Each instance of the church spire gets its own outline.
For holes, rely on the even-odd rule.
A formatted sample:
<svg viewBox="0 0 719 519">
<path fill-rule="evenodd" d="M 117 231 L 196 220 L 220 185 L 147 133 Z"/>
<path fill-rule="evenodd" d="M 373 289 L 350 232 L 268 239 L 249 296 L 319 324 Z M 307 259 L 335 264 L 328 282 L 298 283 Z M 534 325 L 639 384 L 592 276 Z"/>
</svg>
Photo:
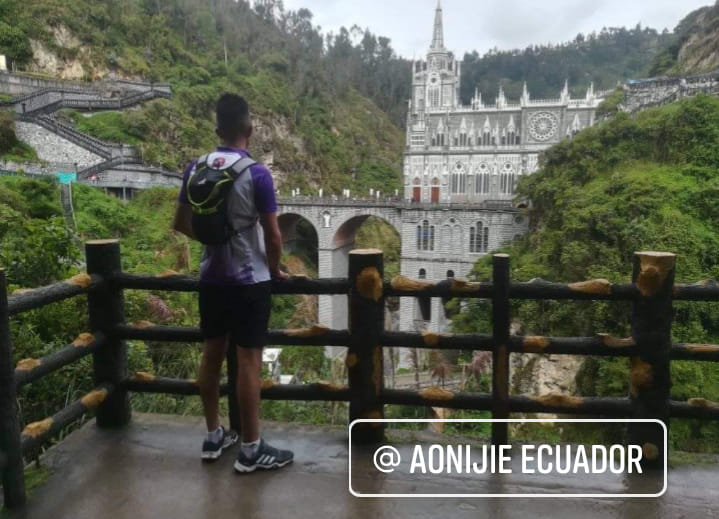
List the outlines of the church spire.
<svg viewBox="0 0 719 519">
<path fill-rule="evenodd" d="M 438 2 L 435 14 L 434 29 L 432 42 L 430 50 L 435 52 L 440 51 L 440 52 L 445 50 L 444 46 L 443 27 L 443 15 L 440 0 Z"/>
</svg>

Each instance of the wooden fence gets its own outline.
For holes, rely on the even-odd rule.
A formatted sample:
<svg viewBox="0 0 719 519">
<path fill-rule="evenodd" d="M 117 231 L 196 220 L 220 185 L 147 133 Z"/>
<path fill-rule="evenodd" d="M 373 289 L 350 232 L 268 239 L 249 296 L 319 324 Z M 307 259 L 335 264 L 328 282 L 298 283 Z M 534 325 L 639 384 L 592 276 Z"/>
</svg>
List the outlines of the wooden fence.
<svg viewBox="0 0 719 519">
<path fill-rule="evenodd" d="M 347 346 L 348 386 L 320 383 L 301 385 L 278 385 L 265 381 L 261 397 L 274 400 L 349 401 L 349 419 L 382 418 L 385 404 L 492 411 L 493 418 L 507 418 L 510 413 L 544 413 L 658 419 L 667 423 L 670 417 L 719 420 L 719 404 L 697 397 L 686 402 L 670 401 L 670 360 L 719 361 L 719 346 L 702 344 L 671 344 L 672 301 L 719 301 L 719 285 L 711 281 L 688 285 L 675 284 L 675 255 L 666 253 L 635 253 L 632 284 L 613 284 L 603 279 L 570 284 L 552 283 L 540 280 L 526 283 L 510 283 L 510 257 L 501 254 L 493 257 L 493 282 L 483 283 L 450 280 L 434 283 L 398 277 L 389 282 L 383 280 L 383 252 L 376 250 L 351 251 L 347 278 L 314 280 L 299 278 L 273 283 L 273 294 L 348 295 L 349 329 L 332 330 L 319 326 L 298 330 L 270 330 L 268 344 L 287 346 Z M 125 323 L 123 293 L 124 289 L 191 292 L 199 290 L 199 280 L 183 276 L 162 277 L 128 274 L 121 270 L 120 244 L 114 239 L 86 243 L 87 273 L 54 285 L 7 296 L 5 274 L 0 270 L 0 465 L 6 507 L 20 506 L 25 502 L 23 455 L 31 452 L 88 411 L 94 411 L 99 427 L 117 427 L 127 424 L 131 417 L 128 392 L 199 395 L 197 382 L 128 373 L 126 340 L 145 340 L 175 342 L 199 342 L 202 338 L 198 329 L 155 326 L 147 322 L 134 325 Z M 523 396 L 509 394 L 509 355 L 513 353 L 624 357 L 631 359 L 630 394 L 627 398 L 583 397 L 561 395 Z M 492 351 L 492 394 L 453 392 L 436 387 L 415 391 L 383 388 L 383 347 Z M 632 302 L 632 337 L 620 338 L 603 334 L 591 337 L 510 336 L 510 302 L 514 300 L 603 300 Z M 492 302 L 493 335 L 459 335 L 384 331 L 384 298 L 391 297 L 481 298 Z M 39 359 L 24 359 L 14 366 L 8 321 L 13 315 L 87 293 L 91 331 L 81 335 L 65 348 Z M 95 389 L 53 416 L 20 429 L 16 399 L 16 389 L 89 355 L 93 355 Z M 662 431 L 641 425 L 628 425 L 629 441 L 643 446 L 645 460 L 649 466 L 664 463 Z M 382 441 L 384 430 L 375 423 L 356 427 L 352 437 L 363 442 Z M 236 410 L 233 387 L 235 362 L 229 362 L 228 382 L 221 389 Z M 495 424 L 492 429 L 492 443 L 507 444 L 507 424 Z M 238 428 L 236 413 L 231 413 L 231 427 Z"/>
</svg>

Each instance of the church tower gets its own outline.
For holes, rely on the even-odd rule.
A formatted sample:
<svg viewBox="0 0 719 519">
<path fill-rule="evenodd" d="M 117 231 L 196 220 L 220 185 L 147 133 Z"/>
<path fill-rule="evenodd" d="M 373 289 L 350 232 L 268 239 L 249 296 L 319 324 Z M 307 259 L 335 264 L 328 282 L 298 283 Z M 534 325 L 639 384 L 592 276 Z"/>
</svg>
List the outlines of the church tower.
<svg viewBox="0 0 719 519">
<path fill-rule="evenodd" d="M 444 111 L 456 109 L 459 103 L 459 93 L 461 65 L 445 47 L 443 25 L 443 14 L 441 5 L 439 1 L 436 10 L 431 44 L 425 61 L 415 61 L 413 68 L 413 95 L 409 117 L 411 124 L 413 115 L 416 115 L 415 121 L 421 119 L 421 115 L 427 112 L 438 111 Z"/>
</svg>

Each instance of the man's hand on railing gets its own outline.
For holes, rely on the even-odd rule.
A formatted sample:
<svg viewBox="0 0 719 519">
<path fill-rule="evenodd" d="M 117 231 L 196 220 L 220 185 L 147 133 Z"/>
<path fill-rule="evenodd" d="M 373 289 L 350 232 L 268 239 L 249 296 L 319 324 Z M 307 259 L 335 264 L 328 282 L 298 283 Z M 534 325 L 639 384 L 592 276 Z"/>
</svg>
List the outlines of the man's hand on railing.
<svg viewBox="0 0 719 519">
<path fill-rule="evenodd" d="M 285 281 L 290 279 L 292 277 L 288 273 L 282 270 L 279 269 L 270 273 L 273 280 Z"/>
</svg>

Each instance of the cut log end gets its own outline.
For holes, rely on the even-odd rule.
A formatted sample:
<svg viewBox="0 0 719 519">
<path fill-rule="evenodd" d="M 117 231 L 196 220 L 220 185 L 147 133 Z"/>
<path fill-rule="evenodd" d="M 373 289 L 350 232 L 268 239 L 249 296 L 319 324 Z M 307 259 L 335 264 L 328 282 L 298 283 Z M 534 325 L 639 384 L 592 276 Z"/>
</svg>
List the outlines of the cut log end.
<svg viewBox="0 0 719 519">
<path fill-rule="evenodd" d="M 398 275 L 391 280 L 391 286 L 395 291 L 405 292 L 425 290 L 434 286 L 434 283 L 420 280 L 415 280 L 404 276 Z"/>
<path fill-rule="evenodd" d="M 611 295 L 612 289 L 612 283 L 605 279 L 598 279 L 581 282 L 573 283 L 568 286 L 574 292 L 593 295 Z"/>
<path fill-rule="evenodd" d="M 371 248 L 365 249 L 357 249 L 350 251 L 349 256 L 359 256 L 378 255 L 382 255 L 383 251 L 379 249 Z"/>
<path fill-rule="evenodd" d="M 367 299 L 371 299 L 378 302 L 382 297 L 383 293 L 383 284 L 382 279 L 376 267 L 366 267 L 357 275 L 356 282 L 357 290 L 361 296 Z"/>
<path fill-rule="evenodd" d="M 633 357 L 631 360 L 630 383 L 630 394 L 635 397 L 638 395 L 640 390 L 650 388 L 653 382 L 653 370 L 651 365 L 638 357 Z"/>
<path fill-rule="evenodd" d="M 47 432 L 51 427 L 53 423 L 53 418 L 46 418 L 46 419 L 28 424 L 22 432 L 23 436 L 31 438 L 37 438 L 41 436 Z"/>
<path fill-rule="evenodd" d="M 534 401 L 541 404 L 553 407 L 557 407 L 576 408 L 582 405 L 584 399 L 580 397 L 557 394 L 548 394 L 550 395 L 535 396 L 529 397 Z"/>
<path fill-rule="evenodd" d="M 650 443 L 645 443 L 642 447 L 642 452 L 643 458 L 649 461 L 654 461 L 658 459 L 659 455 L 659 449 L 656 444 Z"/>
<path fill-rule="evenodd" d="M 151 382 L 155 380 L 156 379 L 155 375 L 145 372 L 136 372 L 132 378 L 133 381 L 142 382 Z"/>
<path fill-rule="evenodd" d="M 74 276 L 66 281 L 69 284 L 81 287 L 82 288 L 86 288 L 90 286 L 92 279 L 90 275 L 86 273 L 78 274 L 78 275 Z"/>
<path fill-rule="evenodd" d="M 286 330 L 285 334 L 291 337 L 302 338 L 306 338 L 319 337 L 327 334 L 330 330 L 329 328 L 321 325 L 315 325 L 310 328 L 290 330 Z"/>
<path fill-rule="evenodd" d="M 42 364 L 41 360 L 32 358 L 27 358 L 19 361 L 16 366 L 16 370 L 21 371 L 31 371 L 38 367 Z"/>
<path fill-rule="evenodd" d="M 101 246 L 119 243 L 119 239 L 102 239 L 98 240 L 91 240 L 86 242 L 86 245 L 91 246 Z"/>
<path fill-rule="evenodd" d="M 597 334 L 602 343 L 605 347 L 617 349 L 618 348 L 629 348 L 635 346 L 636 344 L 635 340 L 631 337 L 627 338 L 618 338 L 606 333 Z"/>
<path fill-rule="evenodd" d="M 421 390 L 418 392 L 419 396 L 426 400 L 450 400 L 454 398 L 454 394 L 451 391 L 434 386 L 432 387 Z"/>
<path fill-rule="evenodd" d="M 439 343 L 440 335 L 436 333 L 427 331 L 426 330 L 422 332 L 424 344 L 431 347 L 436 347 Z"/>
<path fill-rule="evenodd" d="M 658 293 L 668 276 L 675 269 L 676 259 L 676 254 L 660 252 L 640 252 L 635 254 L 639 262 L 639 274 L 636 281 L 636 285 L 641 295 L 645 297 L 650 297 Z"/>
<path fill-rule="evenodd" d="M 168 269 L 157 275 L 156 277 L 160 278 L 164 278 L 180 276 L 180 273 L 170 269 Z"/>
<path fill-rule="evenodd" d="M 77 338 L 73 341 L 72 346 L 78 348 L 87 347 L 91 345 L 95 342 L 95 337 L 90 333 L 80 333 Z"/>
<path fill-rule="evenodd" d="M 528 353 L 543 353 L 550 344 L 550 342 L 548 338 L 540 336 L 529 336 L 524 338 L 522 346 L 523 346 L 523 352 Z"/>
<path fill-rule="evenodd" d="M 85 395 L 81 400 L 82 404 L 89 410 L 94 410 L 106 399 L 108 392 L 106 389 L 101 389 L 97 390 L 94 390 Z"/>
<path fill-rule="evenodd" d="M 714 409 L 719 408 L 719 403 L 715 402 L 702 398 L 693 398 L 688 400 L 688 405 L 692 407 L 699 408 L 703 408 Z"/>
</svg>

